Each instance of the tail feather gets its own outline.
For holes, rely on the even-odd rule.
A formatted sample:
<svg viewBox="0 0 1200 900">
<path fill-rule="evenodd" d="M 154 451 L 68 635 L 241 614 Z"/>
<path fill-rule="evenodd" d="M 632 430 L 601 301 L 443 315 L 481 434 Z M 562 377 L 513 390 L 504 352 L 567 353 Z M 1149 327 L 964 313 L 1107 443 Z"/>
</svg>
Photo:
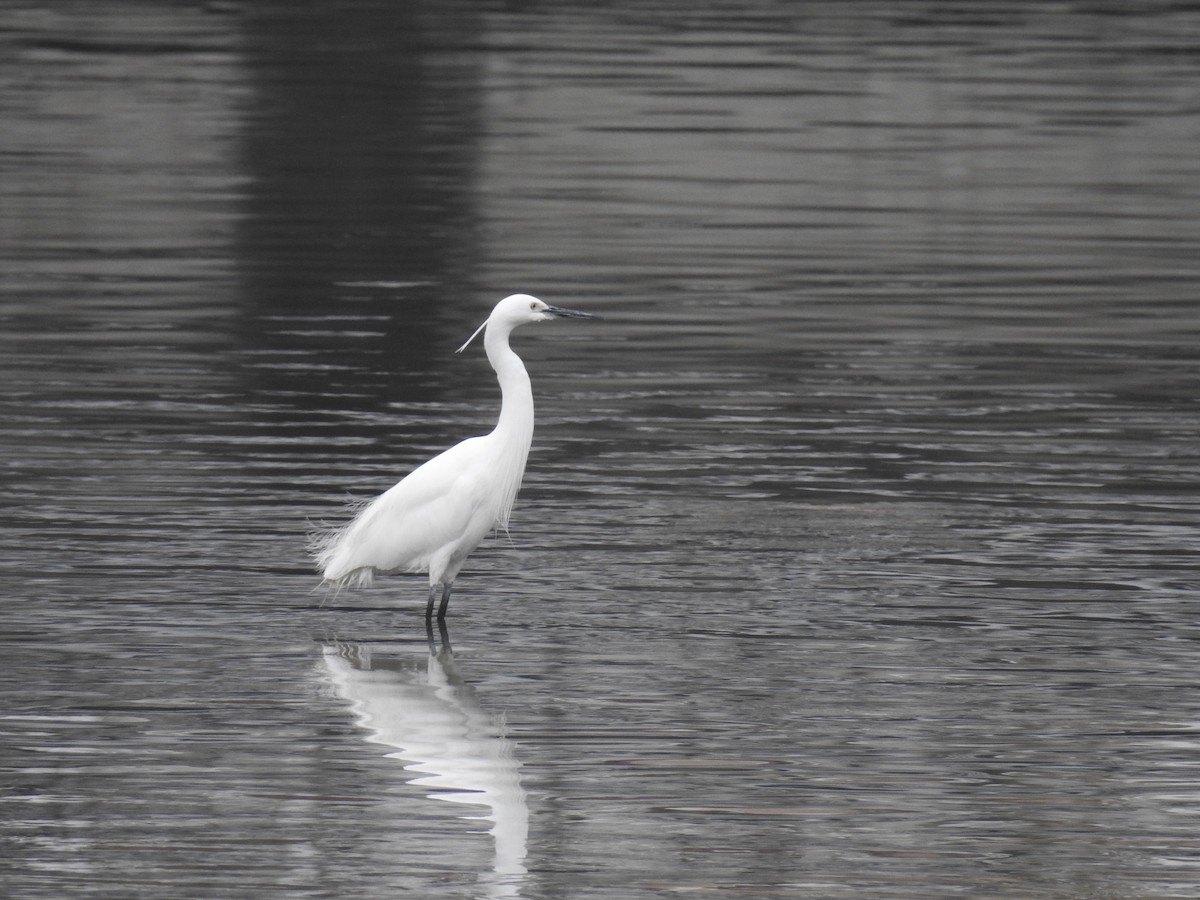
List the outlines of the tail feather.
<svg viewBox="0 0 1200 900">
<path fill-rule="evenodd" d="M 351 517 L 348 523 L 334 527 L 319 527 L 309 534 L 308 551 L 322 576 L 324 583 L 341 588 L 358 588 L 372 586 L 375 572 L 372 567 L 353 567 L 349 565 L 347 540 L 373 501 L 360 502 L 349 504 L 347 512 Z"/>
</svg>

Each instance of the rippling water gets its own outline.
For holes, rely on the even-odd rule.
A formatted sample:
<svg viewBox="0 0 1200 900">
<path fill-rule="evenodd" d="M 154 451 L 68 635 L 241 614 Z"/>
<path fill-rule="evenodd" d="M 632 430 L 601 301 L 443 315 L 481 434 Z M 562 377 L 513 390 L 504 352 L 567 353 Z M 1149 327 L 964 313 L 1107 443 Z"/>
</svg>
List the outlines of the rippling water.
<svg viewBox="0 0 1200 900">
<path fill-rule="evenodd" d="M 1197 525 L 1200 491 L 1200 170 L 1195 93 L 1200 16 L 1192 5 L 858 4 L 415 5 L 360 1 L 336 5 L 14 4 L 0 27 L 0 421 L 2 615 L 0 881 L 5 896 L 616 897 L 1194 897 L 1200 884 L 1200 732 Z M 606 318 L 526 329 L 514 340 L 533 376 L 539 428 L 511 534 L 485 542 L 459 579 L 447 634 L 425 633 L 423 579 L 395 577 L 362 594 L 324 595 L 304 554 L 305 534 L 458 438 L 490 428 L 499 398 L 482 352 L 453 355 L 498 297 L 520 289 Z"/>
</svg>

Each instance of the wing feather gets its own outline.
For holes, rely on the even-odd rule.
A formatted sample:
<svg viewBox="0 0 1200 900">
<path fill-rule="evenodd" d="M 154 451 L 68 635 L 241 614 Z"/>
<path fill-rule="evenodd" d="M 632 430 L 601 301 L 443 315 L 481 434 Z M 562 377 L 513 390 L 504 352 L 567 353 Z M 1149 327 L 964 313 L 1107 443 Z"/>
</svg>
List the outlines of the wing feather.
<svg viewBox="0 0 1200 900">
<path fill-rule="evenodd" d="M 478 540 L 494 527 L 499 510 L 489 509 L 488 435 L 466 439 L 424 463 L 387 491 L 365 506 L 351 522 L 314 540 L 313 552 L 326 581 L 353 586 L 369 583 L 374 572 L 419 571 L 427 568 L 434 553 L 466 535 L 479 534 Z"/>
</svg>

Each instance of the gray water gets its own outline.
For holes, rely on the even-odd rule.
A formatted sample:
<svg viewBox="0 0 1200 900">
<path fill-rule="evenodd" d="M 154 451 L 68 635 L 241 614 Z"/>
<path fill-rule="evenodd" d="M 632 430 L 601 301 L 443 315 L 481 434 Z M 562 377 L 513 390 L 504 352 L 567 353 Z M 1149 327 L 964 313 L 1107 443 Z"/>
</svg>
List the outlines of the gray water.
<svg viewBox="0 0 1200 900">
<path fill-rule="evenodd" d="M 1200 893 L 1200 728 L 1197 528 L 1200 505 L 1200 54 L 1200 14 L 1194 4 L 864 3 L 411 4 L 9 3 L 0 19 L 0 556 L 4 570 L 0 628 L 0 893 L 7 897 L 1038 898 L 1193 897 Z M 481 349 L 453 353 L 501 296 L 520 289 L 606 318 L 525 328 L 514 340 L 533 377 L 539 427 L 510 533 L 484 543 L 457 582 L 447 634 L 425 633 L 423 578 L 393 577 L 362 593 L 322 592 L 305 553 L 306 534 L 456 440 L 491 427 L 499 396 Z"/>
</svg>

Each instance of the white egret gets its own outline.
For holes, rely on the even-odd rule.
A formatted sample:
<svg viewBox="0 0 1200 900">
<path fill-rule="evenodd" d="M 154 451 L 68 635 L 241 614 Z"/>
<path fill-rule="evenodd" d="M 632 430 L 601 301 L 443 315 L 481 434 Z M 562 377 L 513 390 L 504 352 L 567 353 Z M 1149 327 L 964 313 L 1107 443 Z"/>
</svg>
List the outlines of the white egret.
<svg viewBox="0 0 1200 900">
<path fill-rule="evenodd" d="M 428 571 L 430 586 L 425 618 L 431 618 L 439 585 L 442 590 L 437 618 L 444 621 L 454 580 L 469 555 L 493 529 L 507 527 L 514 500 L 522 480 L 534 428 L 534 407 L 530 381 L 522 360 L 509 346 L 509 334 L 520 325 L 557 318 L 600 318 L 591 314 L 551 306 L 528 294 L 514 294 L 498 302 L 487 319 L 456 352 L 462 352 L 482 330 L 487 356 L 498 378 L 503 400 L 496 427 L 488 434 L 468 438 L 424 463 L 362 509 L 348 525 L 315 539 L 313 551 L 325 582 L 340 587 L 370 586 L 376 574 Z"/>
</svg>

